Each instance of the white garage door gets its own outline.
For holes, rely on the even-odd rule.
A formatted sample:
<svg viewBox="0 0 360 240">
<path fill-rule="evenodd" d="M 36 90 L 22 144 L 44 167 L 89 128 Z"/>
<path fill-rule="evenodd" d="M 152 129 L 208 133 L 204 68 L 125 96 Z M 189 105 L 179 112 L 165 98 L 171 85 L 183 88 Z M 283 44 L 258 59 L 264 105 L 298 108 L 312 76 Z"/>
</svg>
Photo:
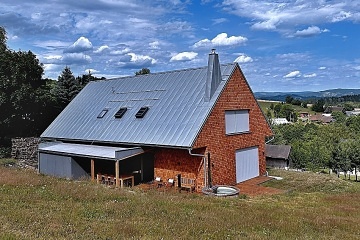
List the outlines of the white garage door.
<svg viewBox="0 0 360 240">
<path fill-rule="evenodd" d="M 259 164 L 258 147 L 254 147 L 250 148 L 242 149 L 236 151 L 236 177 L 237 183 L 259 176 Z"/>
</svg>

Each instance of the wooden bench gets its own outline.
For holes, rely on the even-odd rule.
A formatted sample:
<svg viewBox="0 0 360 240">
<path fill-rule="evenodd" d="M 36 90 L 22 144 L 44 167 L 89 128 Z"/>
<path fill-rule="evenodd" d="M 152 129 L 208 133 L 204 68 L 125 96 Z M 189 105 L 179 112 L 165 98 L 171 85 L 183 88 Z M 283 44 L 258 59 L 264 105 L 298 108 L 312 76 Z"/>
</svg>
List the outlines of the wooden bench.
<svg viewBox="0 0 360 240">
<path fill-rule="evenodd" d="M 181 190 L 181 189 L 185 189 L 191 192 L 193 192 L 195 189 L 196 183 L 195 179 L 191 178 L 189 178 L 181 177 L 181 185 L 180 192 Z"/>
</svg>

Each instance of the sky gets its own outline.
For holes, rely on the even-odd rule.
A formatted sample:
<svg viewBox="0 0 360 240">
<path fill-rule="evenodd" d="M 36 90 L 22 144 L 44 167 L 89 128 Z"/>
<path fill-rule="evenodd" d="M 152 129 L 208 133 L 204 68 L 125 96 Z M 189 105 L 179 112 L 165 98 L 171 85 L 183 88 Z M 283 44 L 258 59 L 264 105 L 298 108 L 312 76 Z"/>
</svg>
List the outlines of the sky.
<svg viewBox="0 0 360 240">
<path fill-rule="evenodd" d="M 207 66 L 208 55 L 212 48 L 216 49 L 221 63 L 238 62 L 253 91 L 261 92 L 317 91 L 338 88 L 360 88 L 360 1 L 348 0 L 299 0 L 295 1 L 285 0 L 272 1 L 258 0 L 225 0 L 221 1 L 203 0 L 196 1 L 184 0 L 14 0 L 0 0 L 0 26 L 4 27 L 7 33 L 7 46 L 13 50 L 32 51 L 44 66 L 44 76 L 56 80 L 66 66 L 70 67 L 75 77 L 90 72 L 93 76 L 111 78 L 131 75 L 143 68 L 149 68 L 152 73 L 182 69 Z"/>
</svg>

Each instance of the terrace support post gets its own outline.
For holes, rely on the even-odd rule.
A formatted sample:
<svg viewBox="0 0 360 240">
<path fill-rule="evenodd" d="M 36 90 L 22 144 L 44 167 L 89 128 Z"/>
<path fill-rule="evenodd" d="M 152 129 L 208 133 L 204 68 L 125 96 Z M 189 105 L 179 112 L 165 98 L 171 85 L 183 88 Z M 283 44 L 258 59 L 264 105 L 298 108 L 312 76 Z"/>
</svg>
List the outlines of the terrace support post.
<svg viewBox="0 0 360 240">
<path fill-rule="evenodd" d="M 119 160 L 116 160 L 115 165 L 115 172 L 116 184 L 116 188 L 119 188 L 120 186 L 120 181 L 119 166 Z"/>
<path fill-rule="evenodd" d="M 94 181 L 95 179 L 95 175 L 94 170 L 95 172 L 94 168 L 95 169 L 94 163 L 94 159 L 91 159 L 91 180 Z"/>
</svg>

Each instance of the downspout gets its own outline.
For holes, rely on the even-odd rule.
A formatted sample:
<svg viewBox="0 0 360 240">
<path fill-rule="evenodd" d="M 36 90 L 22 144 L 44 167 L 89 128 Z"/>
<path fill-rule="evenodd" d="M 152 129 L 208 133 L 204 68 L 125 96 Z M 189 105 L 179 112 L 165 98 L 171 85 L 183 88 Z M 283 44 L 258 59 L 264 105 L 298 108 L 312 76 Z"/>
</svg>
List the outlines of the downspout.
<svg viewBox="0 0 360 240">
<path fill-rule="evenodd" d="M 207 185 L 207 173 L 206 169 L 207 171 L 206 166 L 206 156 L 202 154 L 196 154 L 191 152 L 192 150 L 190 147 L 188 150 L 189 155 L 192 156 L 198 157 L 202 157 L 202 161 L 204 165 L 204 184 L 205 188 L 209 187 Z"/>
<path fill-rule="evenodd" d="M 266 142 L 264 143 L 267 144 L 275 139 L 275 136 L 272 136 L 272 138 Z"/>
<path fill-rule="evenodd" d="M 275 138 L 274 134 L 271 139 L 266 142 L 265 141 L 265 145 L 269 143 L 275 139 Z M 265 176 L 268 176 L 268 171 L 266 171 Z M 266 158 L 266 156 L 264 157 Z M 266 161 L 266 159 L 264 160 Z"/>
</svg>

